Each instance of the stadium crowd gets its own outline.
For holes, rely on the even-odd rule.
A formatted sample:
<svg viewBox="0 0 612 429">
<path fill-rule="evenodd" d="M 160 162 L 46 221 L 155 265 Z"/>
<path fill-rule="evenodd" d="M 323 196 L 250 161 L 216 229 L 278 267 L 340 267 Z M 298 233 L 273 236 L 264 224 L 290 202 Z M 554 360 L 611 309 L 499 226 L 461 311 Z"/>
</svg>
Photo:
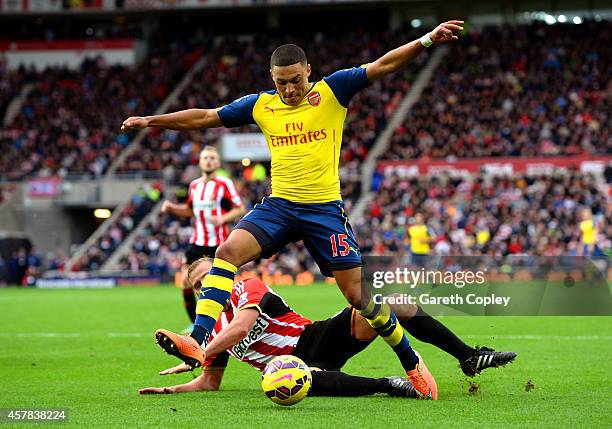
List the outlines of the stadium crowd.
<svg viewBox="0 0 612 429">
<path fill-rule="evenodd" d="M 587 22 L 581 25 L 542 25 L 492 27 L 470 33 L 459 41 L 459 46 L 450 50 L 439 71 L 403 125 L 398 128 L 386 157 L 393 159 L 499 156 L 566 155 L 612 152 L 612 137 L 607 125 L 610 121 L 609 80 L 610 56 L 605 53 L 612 37 L 609 23 Z M 85 61 L 78 72 L 55 68 L 36 73 L 35 78 L 23 69 L 9 72 L 0 64 L 0 110 L 5 109 L 25 79 L 36 81 L 36 86 L 25 102 L 18 116 L 0 132 L 1 143 L 10 149 L 0 155 L 2 177 L 16 180 L 34 174 L 69 173 L 103 174 L 132 136 L 117 135 L 117 124 L 125 117 L 155 110 L 200 52 L 180 44 L 162 45 L 136 69 L 105 65 L 101 60 Z M 223 39 L 214 39 L 208 35 L 205 40 L 207 64 L 171 109 L 221 105 L 244 94 L 270 87 L 267 63 L 269 52 L 285 39 L 262 35 L 247 37 L 227 36 Z M 374 83 L 374 88 L 357 95 L 349 110 L 342 154 L 342 177 L 348 185 L 359 173 L 359 167 L 386 121 L 410 86 L 416 66 L 388 79 Z M 386 47 L 398 44 L 413 36 L 404 30 L 373 35 L 358 31 L 317 33 L 290 39 L 306 47 L 314 68 L 313 79 L 318 79 L 338 69 L 367 62 L 381 54 Z M 119 171 L 164 171 L 175 178 L 186 166 L 194 164 L 198 149 L 203 143 L 217 141 L 222 130 L 209 130 L 203 133 L 182 133 L 154 130 L 142 146 L 119 167 Z M 359 187 L 355 185 L 353 197 L 357 197 Z M 426 62 L 427 56 L 420 56 L 418 62 Z"/>
<path fill-rule="evenodd" d="M 417 211 L 423 215 L 431 240 L 428 253 L 434 255 L 482 255 L 503 256 L 511 254 L 523 254 L 544 256 L 583 255 L 583 246 L 580 222 L 584 220 L 585 210 L 591 212 L 597 233 L 595 254 L 612 251 L 612 204 L 607 185 L 598 182 L 594 176 L 573 171 L 565 174 L 559 172 L 549 176 L 539 176 L 516 173 L 510 176 L 494 177 L 480 175 L 458 178 L 437 175 L 426 177 L 401 177 L 394 172 L 383 179 L 362 221 L 356 226 L 364 253 L 376 255 L 398 252 L 408 254 L 411 250 L 408 228 L 413 224 Z"/>
<path fill-rule="evenodd" d="M 20 247 L 4 257 L 0 254 L 0 285 L 21 285 L 26 286 L 35 284 L 36 279 L 40 277 L 45 271 L 52 270 L 63 271 L 67 259 L 66 255 L 61 251 L 44 254 L 40 252 L 28 242 L 28 246 Z"/>
<path fill-rule="evenodd" d="M 99 270 L 102 266 L 123 241 L 138 225 L 160 200 L 163 195 L 163 186 L 158 183 L 151 186 L 145 186 L 135 194 L 124 208 L 119 216 L 103 235 L 93 245 L 89 247 L 81 257 L 72 267 L 72 271 L 84 271 Z"/>
<path fill-rule="evenodd" d="M 608 27 L 590 22 L 584 26 L 546 27 L 538 25 L 486 29 L 463 40 L 464 46 L 451 50 L 443 66 L 443 73 L 438 73 L 404 125 L 396 133 L 388 157 L 406 159 L 417 157 L 456 157 L 608 153 L 612 152 L 612 138 L 609 134 L 610 108 L 604 92 L 609 84 L 605 72 L 610 60 L 602 53 L 610 36 Z M 609 249 L 612 232 L 604 220 L 611 215 L 608 200 L 592 178 L 574 173 L 559 183 L 557 178 L 515 176 L 503 179 L 487 179 L 483 176 L 459 180 L 432 177 L 415 182 L 386 177 L 364 219 L 355 226 L 365 253 L 378 254 L 410 250 L 407 227 L 412 223 L 416 207 L 426 207 L 425 217 L 433 238 L 431 254 L 489 254 L 502 255 L 522 253 L 542 255 L 579 254 L 582 250 L 579 225 L 582 208 L 591 207 L 599 230 L 599 252 Z M 342 155 L 343 193 L 350 211 L 351 202 L 359 196 L 360 165 L 386 120 L 410 85 L 411 77 L 405 76 L 358 95 L 350 107 Z M 254 39 L 225 45 L 225 53 L 214 68 L 206 67 L 201 78 L 195 80 L 174 108 L 216 105 L 250 91 L 252 87 L 267 88 L 267 68 L 259 65 L 266 60 L 255 48 Z M 159 132 L 151 134 L 144 157 L 131 157 L 122 169 L 155 169 L 167 164 L 177 171 L 195 162 L 200 144 L 219 138 L 219 131 L 209 130 L 204 133 Z M 125 268 L 142 269 L 155 259 L 153 266 L 171 270 L 180 264 L 178 249 L 184 248 L 190 234 L 186 224 L 166 216 L 146 230 L 153 239 L 153 251 L 147 250 L 147 238 L 143 234 L 131 255 L 123 261 Z M 273 260 L 264 263 L 269 271 L 279 270 L 292 274 L 313 268 L 314 264 L 301 245 L 294 245 Z M 315 43 L 310 60 L 314 65 L 325 64 L 331 71 L 342 65 L 326 62 L 323 56 L 331 48 Z M 245 58 L 254 70 L 245 81 L 235 79 Z M 577 36 L 590 38 L 589 51 L 582 51 L 575 41 Z M 531 39 L 544 41 L 529 50 L 521 49 Z M 390 41 L 372 42 L 372 54 Z M 355 49 L 355 64 L 366 60 L 363 53 Z M 217 81 L 216 92 L 207 90 L 209 81 Z M 164 238 L 164 230 L 177 235 L 182 239 Z M 340 51 L 332 50 L 332 58 L 347 57 Z M 404 138 L 414 138 L 418 143 L 406 146 Z M 544 91 L 550 87 L 555 88 L 551 95 L 544 97 Z M 568 73 L 572 77 L 566 83 L 559 77 Z M 582 188 L 588 190 L 588 200 L 581 197 Z M 153 155 L 159 152 L 167 159 L 160 161 Z M 399 83 L 404 87 L 399 91 L 390 90 Z M 539 144 L 522 144 L 530 138 Z M 453 137 L 453 133 L 463 136 L 463 140 Z M 428 152 L 418 148 L 438 148 Z M 249 127 L 237 130 L 248 133 Z M 543 211 L 552 208 L 550 216 Z M 249 194 L 261 195 L 261 190 Z"/>
<path fill-rule="evenodd" d="M 35 73 L 35 84 L 14 120 L 0 131 L 0 144 L 3 148 L 0 158 L 0 179 L 19 180 L 32 175 L 43 176 L 52 174 L 83 173 L 99 176 L 104 173 L 114 159 L 129 142 L 129 136 L 118 133 L 118 126 L 124 117 L 145 111 L 153 112 L 199 55 L 199 51 L 186 52 L 178 45 L 157 50 L 135 69 L 118 65 L 108 65 L 100 58 L 84 60 L 79 70 L 71 70 L 60 67 L 51 67 Z M 23 79 L 23 73 L 16 71 L 0 76 L 0 88 L 10 84 L 14 80 Z"/>
<path fill-rule="evenodd" d="M 450 51 L 416 105 L 392 138 L 391 147 L 382 157 L 393 159 L 449 159 L 491 156 L 518 156 L 612 154 L 610 90 L 609 72 L 612 33 L 609 23 L 586 22 L 581 25 L 495 27 L 469 33 Z M 591 210 L 598 236 L 597 252 L 610 251 L 612 234 L 610 197 L 593 177 L 575 172 L 550 176 L 455 177 L 439 176 L 407 178 L 392 174 L 382 179 L 363 220 L 353 223 L 364 255 L 411 251 L 408 230 L 418 210 L 423 214 L 432 239 L 430 254 L 481 255 L 535 254 L 539 255 L 582 254 L 582 238 L 579 226 L 586 209 Z M 0 178 L 21 179 L 30 175 L 82 172 L 100 176 L 134 136 L 117 134 L 117 126 L 124 117 L 153 112 L 202 51 L 173 44 L 153 53 L 137 70 L 107 65 L 98 59 L 85 61 L 79 71 L 52 69 L 36 74 L 36 86 L 11 124 L 0 131 L 0 145 L 9 149 L 0 153 Z M 204 67 L 169 110 L 222 105 L 242 95 L 271 88 L 267 56 L 278 44 L 288 41 L 269 35 L 207 39 Z M 413 81 L 414 74 L 427 59 L 425 55 L 403 73 L 374 83 L 372 88 L 358 94 L 349 107 L 341 157 L 342 192 L 349 214 L 360 193 L 361 163 Z M 226 129 L 180 132 L 152 129 L 140 147 L 119 166 L 118 172 L 161 172 L 170 183 L 185 185 L 194 177 L 200 148 L 219 139 Z M 414 37 L 403 29 L 398 32 L 369 35 L 358 31 L 317 33 L 289 40 L 304 46 L 313 66 L 313 81 L 341 68 L 362 64 L 383 53 L 386 48 Z M 119 262 L 122 270 L 163 275 L 178 270 L 191 233 L 189 221 L 161 214 L 141 231 L 128 255 Z M 97 270 L 158 201 L 137 195 L 106 234 L 79 259 L 73 270 Z M 262 265 L 266 270 L 294 274 L 317 269 L 301 244 L 295 244 Z M 269 191 L 269 180 L 250 180 L 241 166 L 232 165 L 232 175 L 246 204 L 253 204 Z M 14 96 L 11 78 L 19 86 L 24 79 L 32 79 L 24 71 L 8 72 L 0 69 L 0 109 Z M 255 132 L 257 127 L 241 127 L 228 132 Z"/>
<path fill-rule="evenodd" d="M 15 97 L 19 95 L 24 84 L 31 81 L 36 74 L 34 71 L 23 66 L 15 70 L 9 70 L 7 59 L 0 55 L 0 121 L 3 121 L 8 107 L 10 103 Z"/>
<path fill-rule="evenodd" d="M 539 156 L 601 154 L 612 154 L 612 108 L 610 94 L 612 83 L 610 79 L 612 30 L 609 22 L 587 21 L 581 25 L 546 25 L 542 23 L 520 26 L 489 27 L 481 31 L 475 31 L 464 37 L 448 53 L 425 91 L 404 122 L 395 132 L 390 149 L 383 156 L 388 159 L 449 159 L 497 156 Z"/>
<path fill-rule="evenodd" d="M 574 171 L 546 176 L 516 174 L 505 177 L 478 175 L 458 178 L 437 175 L 426 177 L 402 177 L 394 173 L 382 179 L 375 190 L 376 196 L 361 220 L 353 224 L 363 254 L 377 255 L 412 252 L 408 231 L 418 211 L 424 216 L 431 241 L 428 253 L 432 255 L 479 255 L 502 256 L 518 254 L 546 256 L 583 255 L 583 233 L 579 227 L 587 209 L 591 213 L 596 231 L 596 245 L 589 254 L 600 256 L 612 253 L 612 225 L 608 220 L 612 218 L 612 195 L 608 195 L 608 185 L 597 181 L 595 177 Z M 167 215 L 161 215 L 147 226 L 136 239 L 130 254 L 121 260 L 121 269 L 133 272 L 144 271 L 161 275 L 179 270 L 183 253 L 188 246 L 191 230 L 188 220 L 183 220 Z M 268 261 L 262 261 L 260 267 L 250 267 L 272 273 L 279 272 L 295 276 L 304 271 L 318 272 L 314 263 L 301 244 L 293 244 Z"/>
</svg>

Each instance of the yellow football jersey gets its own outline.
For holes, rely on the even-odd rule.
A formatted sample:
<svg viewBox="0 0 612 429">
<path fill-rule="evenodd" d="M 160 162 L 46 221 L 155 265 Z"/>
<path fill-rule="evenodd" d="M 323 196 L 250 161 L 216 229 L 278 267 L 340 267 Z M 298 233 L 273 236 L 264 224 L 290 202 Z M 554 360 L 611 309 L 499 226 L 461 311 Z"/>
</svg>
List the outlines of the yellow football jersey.
<svg viewBox="0 0 612 429">
<path fill-rule="evenodd" d="M 429 236 L 428 227 L 425 225 L 414 225 L 409 227 L 409 233 L 410 239 L 411 251 L 416 254 L 429 254 L 430 248 L 429 242 L 427 239 Z"/>
<path fill-rule="evenodd" d="M 585 220 L 580 222 L 579 226 L 582 233 L 582 240 L 583 244 L 590 245 L 595 244 L 596 240 L 596 230 L 592 219 L 588 219 L 590 220 Z"/>
<path fill-rule="evenodd" d="M 343 127 L 347 112 L 347 107 L 353 95 L 370 84 L 364 67 L 338 71 L 313 84 L 309 92 L 298 106 L 286 105 L 275 90 L 245 96 L 219 109 L 219 115 L 225 127 L 233 127 L 253 123 L 257 124 L 265 136 L 271 153 L 271 164 L 272 196 L 300 203 L 322 203 L 341 200 L 340 183 L 338 170 Z"/>
</svg>

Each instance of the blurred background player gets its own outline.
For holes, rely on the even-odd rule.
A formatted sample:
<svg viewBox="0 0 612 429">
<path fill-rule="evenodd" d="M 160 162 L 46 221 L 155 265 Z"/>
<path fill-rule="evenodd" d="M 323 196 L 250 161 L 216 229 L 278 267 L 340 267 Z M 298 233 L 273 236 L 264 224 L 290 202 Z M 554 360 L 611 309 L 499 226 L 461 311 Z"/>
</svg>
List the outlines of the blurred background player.
<svg viewBox="0 0 612 429">
<path fill-rule="evenodd" d="M 245 213 L 244 205 L 231 179 L 216 174 L 221 164 L 220 156 L 217 149 L 212 146 L 205 146 L 199 154 L 199 165 L 202 175 L 190 183 L 188 191 L 188 200 L 183 204 L 178 204 L 165 200 L 160 211 L 176 216 L 194 218 L 193 227 L 193 232 L 188 249 L 185 253 L 181 270 L 181 281 L 183 288 L 184 304 L 192 324 L 196 317 L 196 298 L 192 289 L 187 281 L 187 267 L 202 256 L 214 257 L 216 249 L 229 236 L 229 225 Z"/>
<path fill-rule="evenodd" d="M 433 238 L 428 227 L 424 222 L 423 216 L 420 212 L 415 215 L 415 222 L 408 229 L 410 240 L 410 245 L 412 261 L 413 264 L 418 267 L 425 267 L 430 250 L 430 243 Z"/>
<path fill-rule="evenodd" d="M 579 224 L 580 232 L 581 230 L 582 255 L 587 256 L 591 256 L 595 253 L 596 247 L 597 229 L 592 216 L 591 210 L 587 209 L 583 209 L 581 213 L 581 220 Z"/>
</svg>

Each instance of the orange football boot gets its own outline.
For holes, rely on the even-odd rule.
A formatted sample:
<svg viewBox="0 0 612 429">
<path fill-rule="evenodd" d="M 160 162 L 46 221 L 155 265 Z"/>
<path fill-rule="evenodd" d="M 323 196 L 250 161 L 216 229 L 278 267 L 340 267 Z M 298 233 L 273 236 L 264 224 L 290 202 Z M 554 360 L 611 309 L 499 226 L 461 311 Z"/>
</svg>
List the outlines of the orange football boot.
<svg viewBox="0 0 612 429">
<path fill-rule="evenodd" d="M 201 366 L 204 364 L 205 358 L 204 353 L 195 339 L 189 336 L 180 335 L 164 329 L 158 329 L 155 333 L 156 341 L 164 351 L 177 357 L 193 368 Z"/>
<path fill-rule="evenodd" d="M 437 384 L 431 373 L 428 369 L 419 353 L 415 352 L 419 359 L 419 361 L 415 369 L 407 372 L 407 375 L 409 380 L 415 389 L 419 399 L 425 399 L 438 400 L 438 393 Z"/>
</svg>

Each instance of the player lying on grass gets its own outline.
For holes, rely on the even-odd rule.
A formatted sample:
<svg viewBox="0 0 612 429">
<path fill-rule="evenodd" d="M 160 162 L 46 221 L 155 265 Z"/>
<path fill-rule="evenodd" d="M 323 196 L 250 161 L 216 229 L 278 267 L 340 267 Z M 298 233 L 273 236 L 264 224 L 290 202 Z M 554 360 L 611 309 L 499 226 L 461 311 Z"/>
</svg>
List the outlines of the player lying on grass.
<svg viewBox="0 0 612 429">
<path fill-rule="evenodd" d="M 325 276 L 334 277 L 340 290 L 350 305 L 354 306 L 396 354 L 413 386 L 423 398 L 432 398 L 433 390 L 427 383 L 421 360 L 411 347 L 408 337 L 389 305 L 361 300 L 362 261 L 358 243 L 344 209 L 340 190 L 339 165 L 343 128 L 351 98 L 374 82 L 400 70 L 431 45 L 455 41 L 459 38 L 455 33 L 463 30 L 463 21 L 449 21 L 441 24 L 423 37 L 393 49 L 365 65 L 337 71 L 316 82 L 310 82 L 311 66 L 303 49 L 293 44 L 280 45 L 272 54 L 270 60 L 270 74 L 276 89 L 246 95 L 225 106 L 217 108 L 191 109 L 160 115 L 127 118 L 122 125 L 123 131 L 154 127 L 178 130 L 197 130 L 220 127 L 230 128 L 256 123 L 265 136 L 271 153 L 272 194 L 254 207 L 239 223 L 225 242 L 218 247 L 210 274 L 205 278 L 196 309 L 197 316 L 191 335 L 179 338 L 174 334 L 170 338 L 183 361 L 193 366 L 202 365 L 206 359 L 200 346 L 206 343 L 223 308 L 231 293 L 235 275 L 240 267 L 260 257 L 267 259 L 292 242 L 302 241 Z"/>
<path fill-rule="evenodd" d="M 347 397 L 366 396 L 381 393 L 396 397 L 418 398 L 414 389 L 408 380 L 399 376 L 380 378 L 372 378 L 349 375 L 340 371 L 329 371 L 311 367 L 312 383 L 308 396 L 326 396 Z M 203 391 L 219 391 L 225 367 L 215 368 L 203 368 L 202 374 L 189 382 L 167 387 L 149 387 L 138 390 L 140 394 L 164 394 L 183 393 Z M 161 375 L 177 374 L 193 370 L 189 365 L 182 363 L 177 366 L 160 372 Z"/>
<path fill-rule="evenodd" d="M 294 354 L 310 364 L 328 369 L 340 369 L 346 361 L 369 345 L 376 335 L 365 319 L 352 309 L 348 308 L 330 319 L 312 324 L 308 329 L 308 333 L 296 340 L 290 340 L 296 344 L 294 351 L 289 344 L 280 349 L 264 347 L 264 351 L 273 353 L 268 360 L 277 355 Z M 282 299 L 261 282 L 254 279 L 253 283 L 247 282 L 249 290 L 259 285 L 260 289 L 257 294 L 261 299 L 259 304 L 246 305 L 246 300 L 255 295 L 244 290 L 233 299 L 232 303 L 236 301 L 251 310 L 250 318 L 246 318 L 246 313 L 238 311 L 239 316 L 231 319 L 234 324 L 244 320 L 247 325 L 241 326 L 235 325 L 239 331 L 233 340 L 240 344 L 250 344 L 245 337 L 250 337 L 251 330 L 258 326 L 257 321 L 265 320 L 275 313 L 274 309 L 270 310 L 266 307 L 266 312 L 262 312 L 263 305 L 280 300 L 286 310 L 290 310 Z M 464 345 L 473 352 L 460 364 L 465 374 L 472 375 L 486 368 L 502 366 L 514 359 L 516 355 L 511 352 L 500 353 L 484 348 L 474 349 Z M 210 386 L 215 386 L 215 375 L 205 373 L 191 383 L 170 388 L 154 388 L 141 393 L 174 393 L 174 388 L 179 392 L 198 390 L 211 390 Z M 340 381 L 335 381 L 337 388 L 344 392 L 365 392 L 370 392 L 369 387 L 384 386 L 385 379 L 378 379 L 378 382 L 362 381 L 368 387 L 360 390 L 361 382 L 358 376 L 352 384 L 345 375 L 337 375 Z M 204 258 L 191 265 L 188 280 L 198 288 L 211 266 L 210 260 Z M 157 337 L 162 347 L 173 354 L 173 348 L 164 332 Z M 184 364 L 162 372 L 163 375 L 192 369 L 189 365 Z M 212 350 L 217 353 L 219 349 L 218 334 L 206 347 L 206 352 Z M 318 375 L 319 379 L 314 385 L 325 384 L 332 375 Z M 227 307 L 217 324 L 216 328 L 223 326 L 223 320 L 227 324 L 225 313 L 234 309 Z M 305 347 L 313 347 L 314 358 L 303 356 Z M 327 356 L 325 335 L 332 335 L 329 339 L 331 355 Z M 410 324 L 419 318 L 414 316 L 411 320 L 400 322 L 410 331 Z M 236 283 L 233 292 L 238 292 L 243 285 Z M 319 363 L 335 360 L 333 365 Z M 441 323 L 432 320 L 448 331 Z M 339 353 L 341 358 L 336 357 L 333 353 Z M 400 383 L 397 377 L 393 383 Z M 342 387 L 350 384 L 350 389 Z M 301 320 L 306 320 L 297 314 Z M 234 350 L 229 346 L 229 352 Z M 268 295 L 275 298 L 266 298 Z M 220 376 L 217 381 L 221 381 Z"/>
<path fill-rule="evenodd" d="M 394 396 L 417 398 L 417 394 L 410 382 L 403 377 L 372 378 L 352 376 L 339 371 L 349 359 L 365 349 L 377 336 L 376 331 L 353 309 L 348 307 L 327 320 L 312 322 L 292 310 L 283 299 L 257 278 L 234 283 L 231 296 L 215 326 L 212 338 L 205 348 L 207 359 L 202 367 L 202 374 L 190 382 L 169 387 L 150 387 L 139 390 L 141 394 L 163 394 L 219 390 L 229 356 L 247 363 L 260 371 L 276 356 L 291 354 L 304 360 L 312 370 L 311 396 L 360 396 L 384 393 Z M 199 290 L 203 277 L 209 272 L 212 265 L 212 259 L 202 258 L 190 266 L 188 278 Z M 182 363 L 176 367 L 160 372 L 161 375 L 174 374 L 192 370 L 192 366 Z M 427 377 L 429 385 L 434 387 L 433 399 L 437 399 L 437 389 L 435 381 L 424 364 L 423 370 Z M 162 347 L 169 346 L 167 336 L 162 335 L 157 338 Z"/>
</svg>

